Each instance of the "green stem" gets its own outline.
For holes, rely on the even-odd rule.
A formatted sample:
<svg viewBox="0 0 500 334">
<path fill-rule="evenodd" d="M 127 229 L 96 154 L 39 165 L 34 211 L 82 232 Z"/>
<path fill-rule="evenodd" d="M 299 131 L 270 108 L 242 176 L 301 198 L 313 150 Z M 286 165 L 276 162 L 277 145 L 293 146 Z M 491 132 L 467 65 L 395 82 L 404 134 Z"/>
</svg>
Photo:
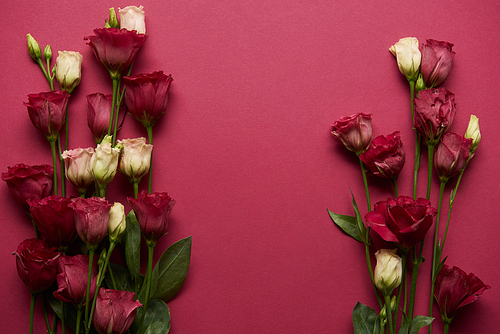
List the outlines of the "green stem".
<svg viewBox="0 0 500 334">
<path fill-rule="evenodd" d="M 57 175 L 57 156 L 56 149 L 55 140 L 49 140 L 50 145 L 51 147 L 53 158 L 53 169 L 54 173 L 53 178 L 53 185 L 54 195 L 58 195 Z"/>
<path fill-rule="evenodd" d="M 385 301 L 385 305 L 388 322 L 389 333 L 392 334 L 394 334 L 394 330 L 393 323 L 392 315 L 391 304 L 390 295 L 384 295 Z"/>
<path fill-rule="evenodd" d="M 88 319 L 89 321 L 89 308 L 90 292 L 92 277 L 92 270 L 94 253 L 94 249 L 89 249 L 89 267 L 87 285 L 86 299 L 85 308 L 85 323 L 88 327 L 90 325 Z"/>
<path fill-rule="evenodd" d="M 107 189 L 107 187 L 104 187 L 102 188 L 98 186 L 99 190 L 99 197 L 104 198 L 106 197 Z"/>
<path fill-rule="evenodd" d="M 31 214 L 27 214 L 30 216 L 32 222 L 33 228 L 34 226 L 35 236 L 38 240 L 39 238 L 39 232 L 34 219 L 32 215 Z"/>
<path fill-rule="evenodd" d="M 47 330 L 47 333 L 52 334 L 50 333 L 54 333 L 51 329 L 48 316 L 46 303 L 48 302 L 46 298 L 46 295 L 47 291 L 48 290 L 44 291 L 42 296 L 43 300 L 42 306 L 44 315 L 45 322 Z"/>
<path fill-rule="evenodd" d="M 80 329 L 82 313 L 83 310 L 81 306 L 77 306 L 77 316 L 76 323 L 75 334 L 79 334 L 80 333 Z"/>
<path fill-rule="evenodd" d="M 419 254 L 419 257 L 412 263 L 414 264 L 412 272 L 412 279 L 410 291 L 410 295 L 409 310 L 408 315 L 409 313 L 409 319 L 413 319 L 414 306 L 415 302 L 416 289 L 418 277 L 419 269 L 420 266 L 423 261 L 423 259 Z M 415 248 L 414 251 L 415 253 Z"/>
<path fill-rule="evenodd" d="M 119 111 L 120 107 L 121 99 L 118 95 L 115 107 L 115 115 L 113 129 L 112 146 L 114 147 L 115 145 L 117 132 L 119 116 Z M 120 89 L 120 81 L 118 81 L 117 86 L 117 96 Z"/>
<path fill-rule="evenodd" d="M 433 165 L 434 147 L 436 146 L 429 144 L 428 145 L 428 176 L 427 189 L 427 193 L 426 197 L 429 201 L 431 192 L 432 176 Z"/>
<path fill-rule="evenodd" d="M 407 260 L 408 252 L 406 251 L 402 251 L 402 283 L 400 288 L 399 289 L 396 304 L 397 305 L 394 316 L 395 321 L 397 321 L 401 295 L 403 290 L 405 294 L 404 297 L 403 312 L 406 312 L 407 296 L 407 282 L 406 276 L 407 268 Z"/>
<path fill-rule="evenodd" d="M 148 180 L 148 193 L 151 194 L 152 180 L 152 175 L 153 157 L 153 149 L 151 152 L 150 162 L 150 166 Z M 147 129 L 149 144 L 152 145 L 153 145 L 153 141 L 152 126 L 147 126 L 146 129 Z"/>
<path fill-rule="evenodd" d="M 61 306 L 61 310 L 62 314 L 61 320 L 62 334 L 65 334 L 66 332 L 65 320 L 66 312 L 66 306 L 64 302 L 62 301 L 60 302 Z M 53 333 L 56 333 L 56 331 L 53 331 Z"/>
<path fill-rule="evenodd" d="M 51 91 L 54 91 L 53 79 L 50 77 L 42 62 L 41 58 L 39 58 L 38 57 L 37 62 L 44 74 L 49 84 Z M 47 67 L 48 71 L 50 67 L 49 65 L 49 62 L 47 62 Z"/>
<path fill-rule="evenodd" d="M 450 324 L 446 322 L 444 324 L 444 330 L 443 334 L 447 334 L 449 330 L 449 326 Z"/>
<path fill-rule="evenodd" d="M 420 167 L 421 150 L 421 146 L 420 137 L 417 130 L 414 128 L 415 136 L 415 156 L 414 169 L 413 192 L 413 198 L 416 199 L 417 195 L 417 181 L 418 171 Z M 414 107 L 413 102 L 415 95 L 415 81 L 409 81 L 410 87 L 411 119 L 412 125 L 414 121 Z"/>
<path fill-rule="evenodd" d="M 112 283 L 113 288 L 114 290 L 118 290 L 116 282 L 114 276 L 112 268 L 108 262 L 107 269 L 108 267 L 108 272 L 110 276 Z"/>
<path fill-rule="evenodd" d="M 392 182 L 393 188 L 395 195 L 396 199 L 399 196 L 398 193 L 397 181 L 397 177 L 395 177 L 391 180 Z"/>
<path fill-rule="evenodd" d="M 154 248 L 156 246 L 148 244 L 148 259 L 146 271 L 146 279 L 145 277 L 146 283 L 145 299 L 144 302 L 143 315 L 145 315 L 148 303 L 150 292 L 151 285 L 152 269 L 153 258 Z"/>
<path fill-rule="evenodd" d="M 367 265 L 370 277 L 370 278 L 375 294 L 380 308 L 382 309 L 383 305 L 381 299 L 379 295 L 378 290 L 374 282 L 374 278 L 373 271 L 370 259 L 369 245 L 365 244 L 365 253 Z"/>
<path fill-rule="evenodd" d="M 33 334 L 34 311 L 35 307 L 36 299 L 36 295 L 32 293 L 31 296 L 30 314 L 30 334 Z"/>
<path fill-rule="evenodd" d="M 112 78 L 113 87 L 112 104 L 108 129 L 108 135 L 111 135 L 112 131 L 112 130 L 114 115 L 115 108 L 117 95 L 118 79 L 114 78 Z"/>
<path fill-rule="evenodd" d="M 57 140 L 57 146 L 59 155 L 59 159 L 61 171 L 61 196 L 64 197 L 65 197 L 65 172 L 65 167 L 64 160 L 62 157 L 61 143 L 60 139 L 60 135 L 58 133 Z"/>
<path fill-rule="evenodd" d="M 137 199 L 138 195 L 138 187 L 139 183 L 138 181 L 134 181 L 133 184 L 134 198 Z"/>
<path fill-rule="evenodd" d="M 369 191 L 366 174 L 365 167 L 363 162 L 360 158 L 359 160 L 362 174 L 364 184 L 367 202 L 368 213 L 369 212 L 371 211 L 371 207 Z"/>
</svg>

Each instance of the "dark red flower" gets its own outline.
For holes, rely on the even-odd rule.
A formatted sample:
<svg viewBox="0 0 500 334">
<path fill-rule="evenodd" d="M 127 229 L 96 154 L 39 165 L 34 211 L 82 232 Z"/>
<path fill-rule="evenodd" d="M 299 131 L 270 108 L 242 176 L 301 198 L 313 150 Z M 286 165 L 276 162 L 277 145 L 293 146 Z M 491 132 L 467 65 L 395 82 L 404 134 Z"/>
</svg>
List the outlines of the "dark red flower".
<svg viewBox="0 0 500 334">
<path fill-rule="evenodd" d="M 1 179 L 7 183 L 10 192 L 16 203 L 20 205 L 26 212 L 29 212 L 29 205 L 27 200 L 38 200 L 51 194 L 53 183 L 53 167 L 48 165 L 35 165 L 31 166 L 23 164 L 19 164 L 8 168 L 7 172 L 1 174 Z"/>
<path fill-rule="evenodd" d="M 440 87 L 435 89 L 429 89 L 421 91 L 418 97 L 413 100 L 414 106 L 414 125 L 417 130 L 423 137 L 427 145 L 436 145 L 442 134 L 446 133 L 452 125 L 456 111 L 455 104 L 455 95 L 444 88 Z"/>
<path fill-rule="evenodd" d="M 95 249 L 108 232 L 109 214 L 110 209 L 113 205 L 103 198 L 95 197 L 89 198 L 76 198 L 69 206 L 74 209 L 76 231 L 80 237 L 86 244 L 89 249 Z"/>
<path fill-rule="evenodd" d="M 96 93 L 87 95 L 88 108 L 87 117 L 87 123 L 94 136 L 96 143 L 100 143 L 102 139 L 106 135 L 108 131 L 111 114 L 112 102 L 112 95 L 105 95 L 101 93 Z"/>
<path fill-rule="evenodd" d="M 440 141 L 436 148 L 433 161 L 439 177 L 441 181 L 446 181 L 450 178 L 458 175 L 464 167 L 469 158 L 470 148 L 472 144 L 472 139 L 467 139 L 457 134 L 448 132 L 442 136 Z"/>
<path fill-rule="evenodd" d="M 16 257 L 17 270 L 19 275 L 22 280 L 30 289 L 31 293 L 36 294 L 49 288 L 55 282 L 57 271 L 57 260 L 61 254 L 55 250 L 57 249 L 51 246 L 39 239 L 34 238 L 25 240 L 19 245 L 17 251 L 13 253 Z"/>
<path fill-rule="evenodd" d="M 148 35 L 142 34 L 138 34 L 134 31 L 130 31 L 126 29 L 106 28 L 94 29 L 94 36 L 88 36 L 83 39 L 89 41 L 87 44 L 91 47 L 97 59 L 110 73 L 112 77 L 117 78 L 121 76 L 121 73 L 131 65 L 135 58 L 137 53 L 147 39 Z"/>
<path fill-rule="evenodd" d="M 378 136 L 373 139 L 368 149 L 364 153 L 360 155 L 360 159 L 364 162 L 372 174 L 381 177 L 393 179 L 397 177 L 401 171 L 405 163 L 405 153 L 399 130 L 387 136 Z"/>
<path fill-rule="evenodd" d="M 453 44 L 443 41 L 439 41 L 428 39 L 426 44 L 422 44 L 422 57 L 420 70 L 427 88 L 437 87 L 443 83 L 447 78 L 451 70 L 455 53 L 452 50 Z"/>
<path fill-rule="evenodd" d="M 477 300 L 479 297 L 485 290 L 490 288 L 490 286 L 485 284 L 477 277 L 473 273 L 467 274 L 464 271 L 457 267 L 450 268 L 445 264 L 443 266 L 436 279 L 434 291 L 434 296 L 440 309 L 443 320 L 446 323 L 450 323 L 455 315 L 464 307 Z"/>
<path fill-rule="evenodd" d="M 70 96 L 67 91 L 53 91 L 49 92 L 44 92 L 37 94 L 29 94 L 28 97 L 29 102 L 24 103 L 28 110 L 29 116 L 34 126 L 44 133 L 47 139 L 53 141 L 57 139 L 57 134 L 63 126 L 65 121 L 67 103 Z"/>
<path fill-rule="evenodd" d="M 76 305 L 80 306 L 84 305 L 86 298 L 89 268 L 89 255 L 76 255 L 74 256 L 60 256 L 58 263 L 58 270 L 57 281 L 58 289 L 53 294 L 55 298 L 64 302 L 70 302 Z M 91 300 L 95 292 L 97 279 L 98 267 L 95 257 L 92 267 L 90 294 L 90 298 Z"/>
<path fill-rule="evenodd" d="M 386 241 L 400 244 L 403 249 L 410 249 L 424 238 L 432 223 L 437 213 L 436 209 L 432 208 L 429 200 L 421 198 L 415 200 L 406 196 L 400 196 L 395 199 L 388 198 L 388 200 L 379 202 L 374 205 L 374 210 L 365 215 L 365 219 L 368 225 Z"/>
<path fill-rule="evenodd" d="M 332 134 L 342 142 L 348 150 L 352 151 L 359 155 L 367 149 L 372 139 L 371 114 L 358 113 L 354 115 L 342 117 L 340 118 L 332 124 L 333 129 Z"/>
<path fill-rule="evenodd" d="M 175 202 L 166 192 L 149 194 L 145 191 L 141 191 L 136 199 L 128 197 L 127 199 L 134 211 L 143 235 L 148 242 L 149 243 L 154 245 L 160 237 L 167 233 L 169 218 L 170 213 L 175 203 Z"/>
<path fill-rule="evenodd" d="M 93 324 L 99 334 L 122 334 L 126 332 L 134 321 L 136 313 L 136 309 L 143 305 L 137 300 L 134 300 L 135 293 L 133 292 L 100 288 L 96 301 L 95 312 L 93 318 Z"/>
<path fill-rule="evenodd" d="M 71 200 L 67 198 L 59 196 L 50 196 L 39 200 L 29 201 L 31 213 L 42 238 L 60 250 L 65 250 L 75 238 L 77 233 L 76 234 L 74 215 L 73 209 L 69 207 Z"/>
<path fill-rule="evenodd" d="M 171 75 L 166 75 L 161 71 L 145 74 L 139 74 L 129 77 L 123 78 L 126 89 L 125 92 L 125 100 L 129 113 L 146 127 L 153 126 L 156 120 L 166 111 L 168 99 L 168 92 L 172 79 Z"/>
</svg>

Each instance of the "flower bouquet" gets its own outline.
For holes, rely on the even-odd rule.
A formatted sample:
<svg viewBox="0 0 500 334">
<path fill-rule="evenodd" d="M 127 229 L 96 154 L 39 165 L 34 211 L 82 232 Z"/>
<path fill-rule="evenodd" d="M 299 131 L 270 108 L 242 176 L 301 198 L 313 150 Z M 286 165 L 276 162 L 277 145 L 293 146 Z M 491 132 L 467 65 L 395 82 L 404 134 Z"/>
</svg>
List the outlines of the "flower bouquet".
<svg viewBox="0 0 500 334">
<path fill-rule="evenodd" d="M 79 333 L 152 333 L 167 333 L 170 328 L 170 312 L 166 303 L 176 295 L 185 280 L 190 263 L 191 237 L 180 240 L 166 249 L 153 267 L 153 256 L 158 240 L 168 232 L 169 216 L 176 202 L 165 192 L 152 192 L 153 125 L 166 111 L 172 77 L 160 71 L 150 73 L 131 75 L 136 55 L 148 38 L 143 7 L 128 6 L 116 12 L 112 7 L 104 28 L 94 29 L 94 35 L 84 37 L 97 59 L 108 71 L 112 85 L 112 94 L 95 93 L 87 95 L 88 108 L 87 121 L 97 147 L 79 148 L 68 148 L 69 129 L 68 122 L 70 97 L 81 81 L 82 54 L 71 51 L 60 51 L 54 65 L 51 69 L 52 51 L 49 44 L 42 50 L 36 40 L 28 33 L 28 51 L 47 79 L 51 91 L 28 95 L 27 111 L 33 125 L 45 135 L 52 152 L 52 165 L 26 165 L 21 163 L 8 168 L 2 175 L 14 200 L 27 214 L 33 225 L 35 238 L 24 240 L 14 253 L 19 276 L 28 287 L 31 294 L 30 333 L 34 331 L 33 319 L 37 298 L 42 303 L 47 333 L 56 334 L 59 327 L 64 334 L 68 327 Z M 130 194 L 127 200 L 132 209 L 127 214 L 123 203 L 107 201 L 107 191 L 118 170 L 131 182 Z M 118 134 L 127 113 L 144 125 L 148 137 L 119 139 Z M 145 273 L 141 273 L 140 249 L 142 237 L 146 244 L 148 253 Z M 139 183 L 148 174 L 147 190 L 139 191 Z M 74 189 L 67 189 L 66 180 L 73 184 Z M 60 87 L 55 91 L 54 79 Z"/>
</svg>

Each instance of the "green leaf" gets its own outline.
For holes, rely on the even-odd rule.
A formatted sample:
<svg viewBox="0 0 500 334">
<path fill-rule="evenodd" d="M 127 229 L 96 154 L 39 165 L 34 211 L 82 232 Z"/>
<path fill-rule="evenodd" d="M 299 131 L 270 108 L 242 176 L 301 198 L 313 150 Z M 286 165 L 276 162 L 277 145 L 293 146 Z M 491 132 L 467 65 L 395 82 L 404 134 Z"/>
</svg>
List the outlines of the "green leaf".
<svg viewBox="0 0 500 334">
<path fill-rule="evenodd" d="M 366 228 L 363 222 L 356 202 L 354 196 L 351 191 L 353 207 L 355 212 L 355 220 L 358 228 L 358 232 L 360 236 L 362 242 L 368 245 L 370 245 L 371 244 L 368 230 Z"/>
<path fill-rule="evenodd" d="M 133 209 L 128 214 L 126 218 L 127 227 L 126 228 L 126 232 L 124 236 L 125 240 L 125 258 L 128 269 L 130 276 L 134 281 L 139 278 L 140 270 L 140 252 L 141 234 L 139 225 Z"/>
<path fill-rule="evenodd" d="M 133 293 L 135 289 L 134 283 L 130 277 L 128 269 L 125 267 L 114 263 L 110 263 L 111 268 L 115 283 L 116 283 L 116 288 L 119 290 L 132 291 Z M 111 275 L 108 271 L 104 278 L 105 283 L 108 288 L 113 289 L 112 278 L 111 280 Z"/>
<path fill-rule="evenodd" d="M 168 333 L 170 329 L 171 323 L 170 324 L 171 319 L 169 309 L 166 303 L 160 300 L 151 300 L 148 304 L 146 312 L 143 320 L 143 308 L 138 308 L 134 322 L 130 329 L 133 334 L 147 334 Z"/>
<path fill-rule="evenodd" d="M 191 249 L 191 236 L 190 236 L 175 243 L 165 250 L 161 257 L 158 261 L 153 271 L 153 279 L 155 276 L 157 280 L 156 288 L 155 290 L 151 289 L 151 299 L 159 298 L 167 302 L 173 298 L 180 289 L 184 282 L 190 265 Z"/>
<path fill-rule="evenodd" d="M 409 330 L 410 323 L 408 319 L 408 318 L 404 312 L 403 315 L 400 328 L 398 332 L 398 334 L 408 334 L 408 330 Z"/>
<path fill-rule="evenodd" d="M 352 316 L 353 322 L 354 334 L 380 334 L 380 322 L 376 311 L 369 307 L 359 302 L 354 307 Z"/>
<path fill-rule="evenodd" d="M 410 325 L 409 332 L 409 334 L 418 334 L 421 328 L 422 328 L 431 324 L 434 319 L 435 318 L 424 316 L 416 316 L 412 321 Z"/>
<path fill-rule="evenodd" d="M 360 242 L 363 242 L 360 235 L 359 236 L 359 232 L 355 217 L 346 215 L 343 215 L 337 214 L 327 209 L 330 216 L 333 222 L 339 227 L 348 235 Z"/>
<path fill-rule="evenodd" d="M 57 299 L 51 294 L 47 294 L 48 300 L 51 307 L 55 314 L 61 319 L 63 314 L 63 307 L 65 308 L 64 312 L 65 316 L 65 324 L 71 328 L 71 329 L 75 330 L 76 326 L 77 311 L 75 307 L 72 303 L 65 303 Z"/>
</svg>

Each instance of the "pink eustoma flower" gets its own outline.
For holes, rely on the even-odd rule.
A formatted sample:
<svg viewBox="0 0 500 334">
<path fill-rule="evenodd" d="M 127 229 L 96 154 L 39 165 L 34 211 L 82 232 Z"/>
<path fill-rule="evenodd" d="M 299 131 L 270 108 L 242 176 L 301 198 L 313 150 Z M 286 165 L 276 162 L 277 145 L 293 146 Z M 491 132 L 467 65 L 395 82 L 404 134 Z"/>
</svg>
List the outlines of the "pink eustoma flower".
<svg viewBox="0 0 500 334">
<path fill-rule="evenodd" d="M 89 185 L 93 183 L 93 178 L 91 172 L 91 164 L 92 158 L 94 154 L 94 149 L 91 147 L 87 148 L 79 148 L 71 150 L 64 151 L 61 156 L 63 158 L 65 167 L 66 177 L 77 189 L 80 194 L 84 194 L 86 189 Z"/>
<path fill-rule="evenodd" d="M 464 307 L 476 301 L 483 292 L 491 287 L 485 284 L 477 277 L 473 273 L 467 274 L 459 268 L 454 266 L 451 268 L 445 264 L 443 266 L 436 279 L 434 292 L 434 296 L 440 309 L 443 320 L 446 323 L 451 323 L 455 315 Z"/>
<path fill-rule="evenodd" d="M 84 241 L 89 249 L 95 249 L 103 238 L 105 237 L 108 231 L 109 217 L 109 212 L 112 205 L 105 198 L 92 197 L 90 198 L 78 198 L 74 199 L 70 206 L 74 210 L 75 216 L 75 222 L 76 230 L 81 239 Z"/>
<path fill-rule="evenodd" d="M 55 281 L 57 272 L 57 260 L 62 253 L 56 252 L 56 248 L 52 247 L 45 242 L 39 239 L 34 238 L 25 240 L 18 246 L 17 251 L 13 253 L 16 257 L 17 270 L 20 277 L 25 284 L 29 287 L 32 294 L 37 294 L 44 290 L 48 289 Z"/>
<path fill-rule="evenodd" d="M 127 199 L 134 211 L 143 235 L 150 245 L 155 245 L 159 238 L 167 233 L 170 212 L 176 202 L 165 192 L 148 194 L 146 191 L 141 191 L 136 199 L 128 197 Z"/>
<path fill-rule="evenodd" d="M 436 209 L 432 207 L 430 201 L 423 198 L 419 198 L 415 200 L 406 196 L 400 196 L 395 199 L 390 198 L 386 201 L 377 202 L 374 206 L 374 210 L 366 214 L 365 219 L 368 225 L 386 241 L 397 243 L 404 249 L 410 249 L 422 240 L 431 226 L 437 213 Z"/>
<path fill-rule="evenodd" d="M 348 150 L 355 152 L 358 155 L 364 152 L 368 147 L 372 139 L 371 114 L 358 113 L 353 115 L 340 118 L 332 124 L 333 129 L 332 134 L 342 142 Z"/>
<path fill-rule="evenodd" d="M 441 136 L 449 130 L 453 122 L 456 111 L 455 102 L 455 95 L 444 88 L 440 87 L 435 89 L 429 89 L 421 91 L 418 97 L 414 99 L 414 121 L 413 119 L 414 126 L 423 137 L 427 145 L 436 145 Z"/>
<path fill-rule="evenodd" d="M 446 80 L 452 68 L 453 60 L 455 54 L 452 50 L 453 44 L 443 41 L 439 41 L 431 39 L 427 39 L 425 44 L 422 45 L 422 59 L 420 68 L 425 84 L 427 88 L 438 87 Z"/>
<path fill-rule="evenodd" d="M 129 113 L 146 127 L 153 126 L 157 119 L 166 111 L 168 100 L 168 93 L 172 79 L 171 75 L 165 75 L 162 70 L 145 74 L 139 74 L 132 76 L 123 78 L 126 89 L 125 92 L 125 100 Z"/>
<path fill-rule="evenodd" d="M 467 139 L 457 134 L 448 132 L 442 136 L 440 141 L 434 153 L 434 166 L 441 181 L 445 181 L 459 174 L 464 167 L 469 158 L 470 152 L 470 148 L 472 144 L 472 139 Z"/>
<path fill-rule="evenodd" d="M 380 177 L 393 179 L 397 178 L 403 167 L 405 162 L 405 153 L 399 130 L 387 136 L 378 136 L 373 139 L 368 149 L 364 153 L 360 155 L 360 159 L 364 162 L 367 167 L 372 174 Z"/>
<path fill-rule="evenodd" d="M 53 183 L 53 167 L 48 165 L 35 165 L 31 166 L 23 164 L 19 164 L 8 168 L 7 172 L 1 174 L 1 179 L 7 183 L 10 192 L 16 203 L 22 207 L 27 212 L 29 212 L 29 205 L 27 200 L 38 200 L 48 196 L 51 194 Z"/>
<path fill-rule="evenodd" d="M 103 334 L 122 334 L 126 332 L 132 324 L 135 318 L 137 308 L 141 307 L 142 305 L 138 300 L 134 300 L 135 292 L 116 290 L 100 288 L 96 301 L 95 312 L 93 319 L 93 324 L 98 333 Z"/>
<path fill-rule="evenodd" d="M 88 40 L 88 44 L 92 49 L 97 59 L 109 72 L 112 78 L 117 79 L 121 77 L 121 73 L 131 65 L 135 58 L 139 50 L 147 39 L 148 35 L 142 34 L 138 34 L 134 31 L 130 31 L 126 29 L 106 28 L 94 29 L 94 36 L 88 36 L 83 39 Z"/>
<path fill-rule="evenodd" d="M 70 96 L 67 91 L 53 91 L 49 92 L 44 92 L 37 94 L 29 94 L 28 97 L 29 102 L 23 103 L 27 107 L 29 116 L 34 126 L 44 133 L 46 137 L 49 141 L 56 141 L 58 133 L 64 124 L 66 115 L 66 108 L 69 97 Z"/>
</svg>

